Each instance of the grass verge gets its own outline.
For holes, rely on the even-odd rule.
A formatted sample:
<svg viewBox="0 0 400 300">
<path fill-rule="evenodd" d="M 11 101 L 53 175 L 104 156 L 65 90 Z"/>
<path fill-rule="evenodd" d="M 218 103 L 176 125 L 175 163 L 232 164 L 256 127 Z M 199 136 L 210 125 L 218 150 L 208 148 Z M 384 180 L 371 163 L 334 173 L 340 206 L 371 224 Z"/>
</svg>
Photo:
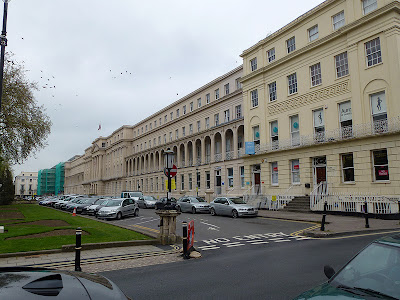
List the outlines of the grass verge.
<svg viewBox="0 0 400 300">
<path fill-rule="evenodd" d="M 0 206 L 0 210 L 2 214 L 0 221 L 0 225 L 4 225 L 8 232 L 0 234 L 0 253 L 8 253 L 32 251 L 52 249 L 61 249 L 62 245 L 75 244 L 75 235 L 65 236 L 52 236 L 11 240 L 6 239 L 10 237 L 23 236 L 51 231 L 55 229 L 74 229 L 80 227 L 89 234 L 82 236 L 82 244 L 121 241 L 141 240 L 152 239 L 142 234 L 129 230 L 78 216 L 73 217 L 71 214 L 59 211 L 33 204 L 15 204 L 17 205 Z M 66 226 L 52 227 L 48 226 L 27 224 L 25 227 L 24 223 L 36 221 L 39 220 L 63 220 L 69 224 Z M 7 219 L 7 212 L 16 212 L 9 209 L 16 209 L 23 214 L 24 219 L 16 219 L 11 221 L 12 218 Z M 18 226 L 12 225 L 17 223 Z M 7 222 L 2 223 L 3 220 Z"/>
</svg>

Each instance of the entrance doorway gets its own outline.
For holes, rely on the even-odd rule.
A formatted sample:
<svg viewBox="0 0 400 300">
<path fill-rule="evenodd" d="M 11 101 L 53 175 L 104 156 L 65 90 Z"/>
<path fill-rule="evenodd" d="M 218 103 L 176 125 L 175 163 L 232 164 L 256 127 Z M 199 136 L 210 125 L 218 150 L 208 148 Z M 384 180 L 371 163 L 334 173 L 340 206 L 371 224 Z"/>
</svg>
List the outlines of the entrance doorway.
<svg viewBox="0 0 400 300">
<path fill-rule="evenodd" d="M 222 183 L 221 176 L 221 170 L 216 170 L 215 173 L 215 191 L 216 195 L 220 195 L 221 193 L 221 187 Z"/>
<path fill-rule="evenodd" d="M 326 182 L 327 181 L 326 166 L 326 156 L 321 156 L 323 157 L 317 157 L 313 158 L 313 169 L 314 185 L 317 185 L 322 182 Z"/>
<path fill-rule="evenodd" d="M 252 166 L 253 184 L 253 193 L 256 194 L 260 194 L 261 190 L 261 179 L 260 181 L 261 173 L 261 168 L 259 164 Z"/>
</svg>

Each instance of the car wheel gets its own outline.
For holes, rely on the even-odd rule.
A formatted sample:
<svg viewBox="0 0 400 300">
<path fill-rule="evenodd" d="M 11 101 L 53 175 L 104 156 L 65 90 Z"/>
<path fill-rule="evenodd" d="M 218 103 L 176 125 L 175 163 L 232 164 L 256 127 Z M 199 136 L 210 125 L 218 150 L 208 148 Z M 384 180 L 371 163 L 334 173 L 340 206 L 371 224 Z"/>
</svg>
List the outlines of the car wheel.
<svg viewBox="0 0 400 300">
<path fill-rule="evenodd" d="M 232 216 L 233 218 L 237 218 L 238 216 L 238 212 L 235 210 L 232 211 Z"/>
<path fill-rule="evenodd" d="M 214 216 L 216 215 L 215 209 L 213 208 L 211 208 L 210 211 L 211 215 Z"/>
<path fill-rule="evenodd" d="M 145 210 L 147 208 L 147 204 L 145 202 L 144 206 Z"/>
<path fill-rule="evenodd" d="M 176 210 L 179 212 L 183 212 L 181 210 L 181 207 L 180 206 L 176 206 Z"/>
<path fill-rule="evenodd" d="M 196 214 L 196 208 L 194 207 L 192 207 L 192 214 Z"/>
<path fill-rule="evenodd" d="M 135 217 L 139 216 L 139 209 L 135 209 L 134 214 Z"/>
<path fill-rule="evenodd" d="M 123 217 L 122 216 L 121 212 L 118 212 L 116 218 L 118 220 L 119 220 Z"/>
</svg>

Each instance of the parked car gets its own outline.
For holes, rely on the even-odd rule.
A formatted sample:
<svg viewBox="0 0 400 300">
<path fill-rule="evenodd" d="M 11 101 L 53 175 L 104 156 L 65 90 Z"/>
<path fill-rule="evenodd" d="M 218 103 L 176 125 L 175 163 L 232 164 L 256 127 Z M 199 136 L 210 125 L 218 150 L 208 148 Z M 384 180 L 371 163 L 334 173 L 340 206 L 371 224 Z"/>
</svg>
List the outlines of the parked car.
<svg viewBox="0 0 400 300">
<path fill-rule="evenodd" d="M 231 216 L 234 218 L 245 216 L 254 216 L 254 217 L 258 215 L 258 211 L 256 207 L 246 204 L 242 198 L 236 197 L 216 197 L 210 204 L 210 211 L 211 215 L 226 215 Z"/>
<path fill-rule="evenodd" d="M 83 213 L 84 209 L 85 208 L 93 204 L 97 200 L 99 200 L 96 198 L 82 198 L 80 199 L 69 207 L 67 205 L 67 209 L 65 210 L 72 211 L 75 209 L 76 209 L 76 213 L 80 213 L 79 214 Z"/>
<path fill-rule="evenodd" d="M 100 209 L 100 207 L 101 209 L 110 198 L 105 198 L 103 199 L 97 199 L 92 205 L 85 207 L 84 212 L 82 213 L 86 214 L 91 215 L 96 215 Z"/>
<path fill-rule="evenodd" d="M 151 196 L 142 196 L 136 201 L 139 207 L 144 208 L 155 208 L 155 203 L 156 205 L 157 199 L 155 197 Z"/>
<path fill-rule="evenodd" d="M 163 198 L 158 199 L 155 205 L 156 210 L 163 209 L 164 209 L 164 207 L 167 202 L 167 197 L 163 197 Z M 171 208 L 175 210 L 176 208 L 177 199 L 173 197 L 170 198 L 171 202 Z"/>
<path fill-rule="evenodd" d="M 330 298 L 351 299 L 373 299 L 377 298 L 384 299 L 400 299 L 400 234 L 384 237 L 374 241 L 361 251 L 336 273 L 331 266 L 324 266 L 324 273 L 328 277 L 328 281 L 298 296 L 296 299 L 326 299 Z"/>
<path fill-rule="evenodd" d="M 143 197 L 143 193 L 140 191 L 125 191 L 121 192 L 121 198 L 131 198 L 135 200 L 136 201 L 141 197 Z"/>
<path fill-rule="evenodd" d="M 178 211 L 185 212 L 190 212 L 194 214 L 198 213 L 199 212 L 204 212 L 209 213 L 210 211 L 210 206 L 204 198 L 193 196 L 184 196 L 177 200 L 176 208 Z"/>
<path fill-rule="evenodd" d="M 115 299 L 117 300 L 128 299 L 115 283 L 100 275 L 81 272 L 70 271 L 41 268 L 21 267 L 2 267 L 0 271 L 1 284 L 0 285 L 0 299 L 12 299 L 16 300 L 37 299 L 43 299 L 68 300 L 73 299 L 77 300 L 82 299 Z"/>
<path fill-rule="evenodd" d="M 139 209 L 137 205 L 134 200 L 130 198 L 126 199 L 121 198 L 119 199 L 114 199 L 107 201 L 107 202 L 104 207 L 102 207 L 99 211 L 97 215 L 98 218 L 111 219 L 121 219 L 121 218 L 129 215 L 138 216 L 139 214 Z"/>
</svg>

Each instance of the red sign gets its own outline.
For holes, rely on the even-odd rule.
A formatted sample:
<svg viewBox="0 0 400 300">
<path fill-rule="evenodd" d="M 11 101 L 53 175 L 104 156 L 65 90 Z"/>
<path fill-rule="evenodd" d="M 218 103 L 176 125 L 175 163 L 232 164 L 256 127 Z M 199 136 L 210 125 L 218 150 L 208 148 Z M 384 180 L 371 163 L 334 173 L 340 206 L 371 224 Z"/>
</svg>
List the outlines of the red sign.
<svg viewBox="0 0 400 300">
<path fill-rule="evenodd" d="M 274 171 L 278 171 L 278 167 L 274 167 L 273 170 Z"/>
<path fill-rule="evenodd" d="M 176 176 L 177 174 L 177 169 L 176 165 L 173 165 L 172 169 L 170 169 L 170 177 L 172 178 Z M 164 170 L 165 177 L 166 175 L 168 178 L 168 171 L 165 167 Z"/>
<path fill-rule="evenodd" d="M 294 165 L 294 170 L 298 170 L 299 169 L 299 165 Z"/>
<path fill-rule="evenodd" d="M 194 243 L 194 222 L 193 220 L 189 222 L 188 225 L 187 246 L 187 250 L 188 250 L 193 247 Z"/>
<path fill-rule="evenodd" d="M 379 176 L 387 176 L 388 174 L 388 170 L 379 170 L 378 173 Z"/>
</svg>

